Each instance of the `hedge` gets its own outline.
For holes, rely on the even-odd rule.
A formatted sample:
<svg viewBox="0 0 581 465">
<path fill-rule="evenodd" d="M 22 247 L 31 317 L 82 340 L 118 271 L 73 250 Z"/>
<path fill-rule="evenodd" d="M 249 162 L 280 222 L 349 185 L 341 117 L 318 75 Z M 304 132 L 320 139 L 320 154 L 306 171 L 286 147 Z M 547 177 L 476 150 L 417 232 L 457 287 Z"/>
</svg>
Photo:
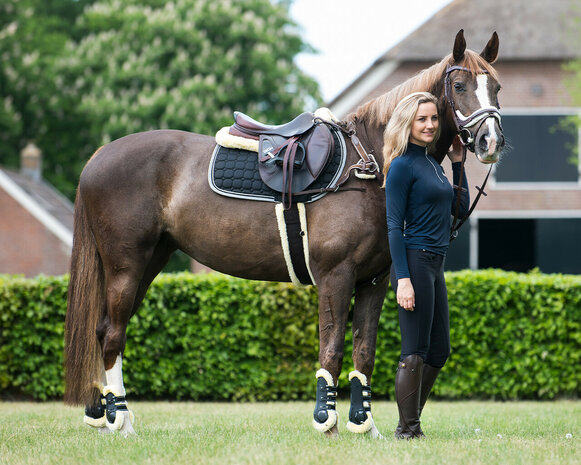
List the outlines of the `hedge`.
<svg viewBox="0 0 581 465">
<path fill-rule="evenodd" d="M 154 281 L 139 312 L 130 322 L 124 364 L 125 384 L 130 398 L 149 399 L 239 400 L 314 399 L 315 373 L 318 368 L 317 288 L 298 289 L 289 284 L 247 281 L 216 274 L 162 274 Z M 435 387 L 435 396 L 452 399 L 552 399 L 556 397 L 580 397 L 581 371 L 581 276 L 521 274 L 493 270 L 467 271 L 447 273 L 450 308 L 452 353 Z M 44 400 L 62 397 L 64 389 L 62 359 L 67 277 L 40 277 L 33 279 L 0 275 L 0 397 Z M 384 304 L 380 325 L 373 386 L 374 398 L 393 398 L 393 386 L 400 339 L 394 293 L 390 288 Z M 348 328 L 340 390 L 346 394 L 348 372 L 352 369 L 350 328 Z"/>
</svg>

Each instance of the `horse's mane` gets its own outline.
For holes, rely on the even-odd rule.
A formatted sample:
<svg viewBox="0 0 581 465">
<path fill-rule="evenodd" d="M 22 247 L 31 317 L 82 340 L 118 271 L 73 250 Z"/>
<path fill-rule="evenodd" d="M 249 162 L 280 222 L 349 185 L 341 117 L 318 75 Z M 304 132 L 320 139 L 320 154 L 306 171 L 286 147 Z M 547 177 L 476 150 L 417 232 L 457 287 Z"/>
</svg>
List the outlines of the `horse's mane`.
<svg viewBox="0 0 581 465">
<path fill-rule="evenodd" d="M 360 120 L 364 120 L 371 124 L 379 126 L 386 125 L 395 107 L 402 98 L 414 92 L 425 91 L 430 91 L 435 88 L 444 75 L 446 68 L 454 63 L 451 53 L 441 61 L 422 71 L 394 88 L 390 91 L 366 103 L 359 107 L 352 113 L 346 117 L 347 121 L 355 119 Z M 466 50 L 462 61 L 456 64 L 466 68 L 471 75 L 481 74 L 483 70 L 487 71 L 493 78 L 498 79 L 497 73 L 491 65 L 478 54 L 471 50 Z"/>
</svg>

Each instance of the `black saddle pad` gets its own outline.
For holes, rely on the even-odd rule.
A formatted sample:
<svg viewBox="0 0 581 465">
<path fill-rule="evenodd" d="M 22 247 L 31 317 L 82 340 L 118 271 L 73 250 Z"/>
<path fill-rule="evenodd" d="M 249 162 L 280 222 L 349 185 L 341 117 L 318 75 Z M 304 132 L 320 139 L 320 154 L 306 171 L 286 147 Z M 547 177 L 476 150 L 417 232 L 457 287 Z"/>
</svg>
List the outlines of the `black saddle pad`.
<svg viewBox="0 0 581 465">
<path fill-rule="evenodd" d="M 217 145 L 213 153 L 209 169 L 209 184 L 213 191 L 224 196 L 242 199 L 275 202 L 281 202 L 282 194 L 273 190 L 263 183 L 258 170 L 258 157 L 256 152 L 225 147 Z M 321 174 L 315 181 L 305 189 L 312 189 L 333 188 L 340 177 L 345 166 L 346 156 L 345 141 L 335 128 L 331 128 L 335 144 L 335 151 L 330 157 Z M 315 201 L 322 197 L 327 193 L 316 193 L 304 195 L 293 196 L 293 201 L 307 203 Z"/>
</svg>

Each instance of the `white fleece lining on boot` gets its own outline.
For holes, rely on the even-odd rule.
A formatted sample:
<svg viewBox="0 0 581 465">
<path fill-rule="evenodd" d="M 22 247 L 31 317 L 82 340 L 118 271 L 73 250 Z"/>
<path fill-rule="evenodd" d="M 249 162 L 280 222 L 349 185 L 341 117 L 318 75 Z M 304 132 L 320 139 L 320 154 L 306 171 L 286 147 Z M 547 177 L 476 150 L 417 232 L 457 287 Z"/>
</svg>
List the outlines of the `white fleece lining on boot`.
<svg viewBox="0 0 581 465">
<path fill-rule="evenodd" d="M 328 419 L 324 423 L 320 423 L 313 419 L 313 427 L 320 432 L 324 432 L 328 431 L 335 426 L 338 422 L 338 415 L 336 410 L 327 410 L 328 415 Z M 321 377 L 324 378 L 328 386 L 334 386 L 333 379 L 332 375 L 325 369 L 321 368 L 316 373 L 316 377 L 317 379 Z"/>
<path fill-rule="evenodd" d="M 359 425 L 349 421 L 346 426 L 350 432 L 359 434 L 366 433 L 371 429 L 373 425 L 373 421 L 372 416 L 370 412 L 366 412 L 367 418 L 363 423 Z M 349 373 L 349 382 L 354 378 L 358 378 L 363 386 L 368 386 L 367 381 L 367 376 L 357 370 L 355 370 Z M 366 403 L 369 406 L 368 402 L 363 402 L 364 407 Z"/>
</svg>

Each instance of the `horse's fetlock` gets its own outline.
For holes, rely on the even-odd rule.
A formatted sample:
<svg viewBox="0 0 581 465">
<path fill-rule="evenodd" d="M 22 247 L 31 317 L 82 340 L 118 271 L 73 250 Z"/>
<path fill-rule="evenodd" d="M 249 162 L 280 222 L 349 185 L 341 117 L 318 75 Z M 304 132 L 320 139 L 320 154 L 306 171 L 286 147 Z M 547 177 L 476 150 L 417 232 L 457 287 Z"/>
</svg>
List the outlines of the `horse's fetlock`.
<svg viewBox="0 0 581 465">
<path fill-rule="evenodd" d="M 100 398 L 96 404 L 91 406 L 87 405 L 85 409 L 84 423 L 92 427 L 97 428 L 102 428 L 106 426 L 107 419 L 106 416 L 106 401 L 105 397 L 101 394 Z"/>
<path fill-rule="evenodd" d="M 125 396 L 117 395 L 106 387 L 104 393 L 104 397 L 106 401 L 105 409 L 107 425 L 112 430 L 118 430 L 123 426 L 124 418 L 124 412 L 129 412 Z"/>
</svg>

